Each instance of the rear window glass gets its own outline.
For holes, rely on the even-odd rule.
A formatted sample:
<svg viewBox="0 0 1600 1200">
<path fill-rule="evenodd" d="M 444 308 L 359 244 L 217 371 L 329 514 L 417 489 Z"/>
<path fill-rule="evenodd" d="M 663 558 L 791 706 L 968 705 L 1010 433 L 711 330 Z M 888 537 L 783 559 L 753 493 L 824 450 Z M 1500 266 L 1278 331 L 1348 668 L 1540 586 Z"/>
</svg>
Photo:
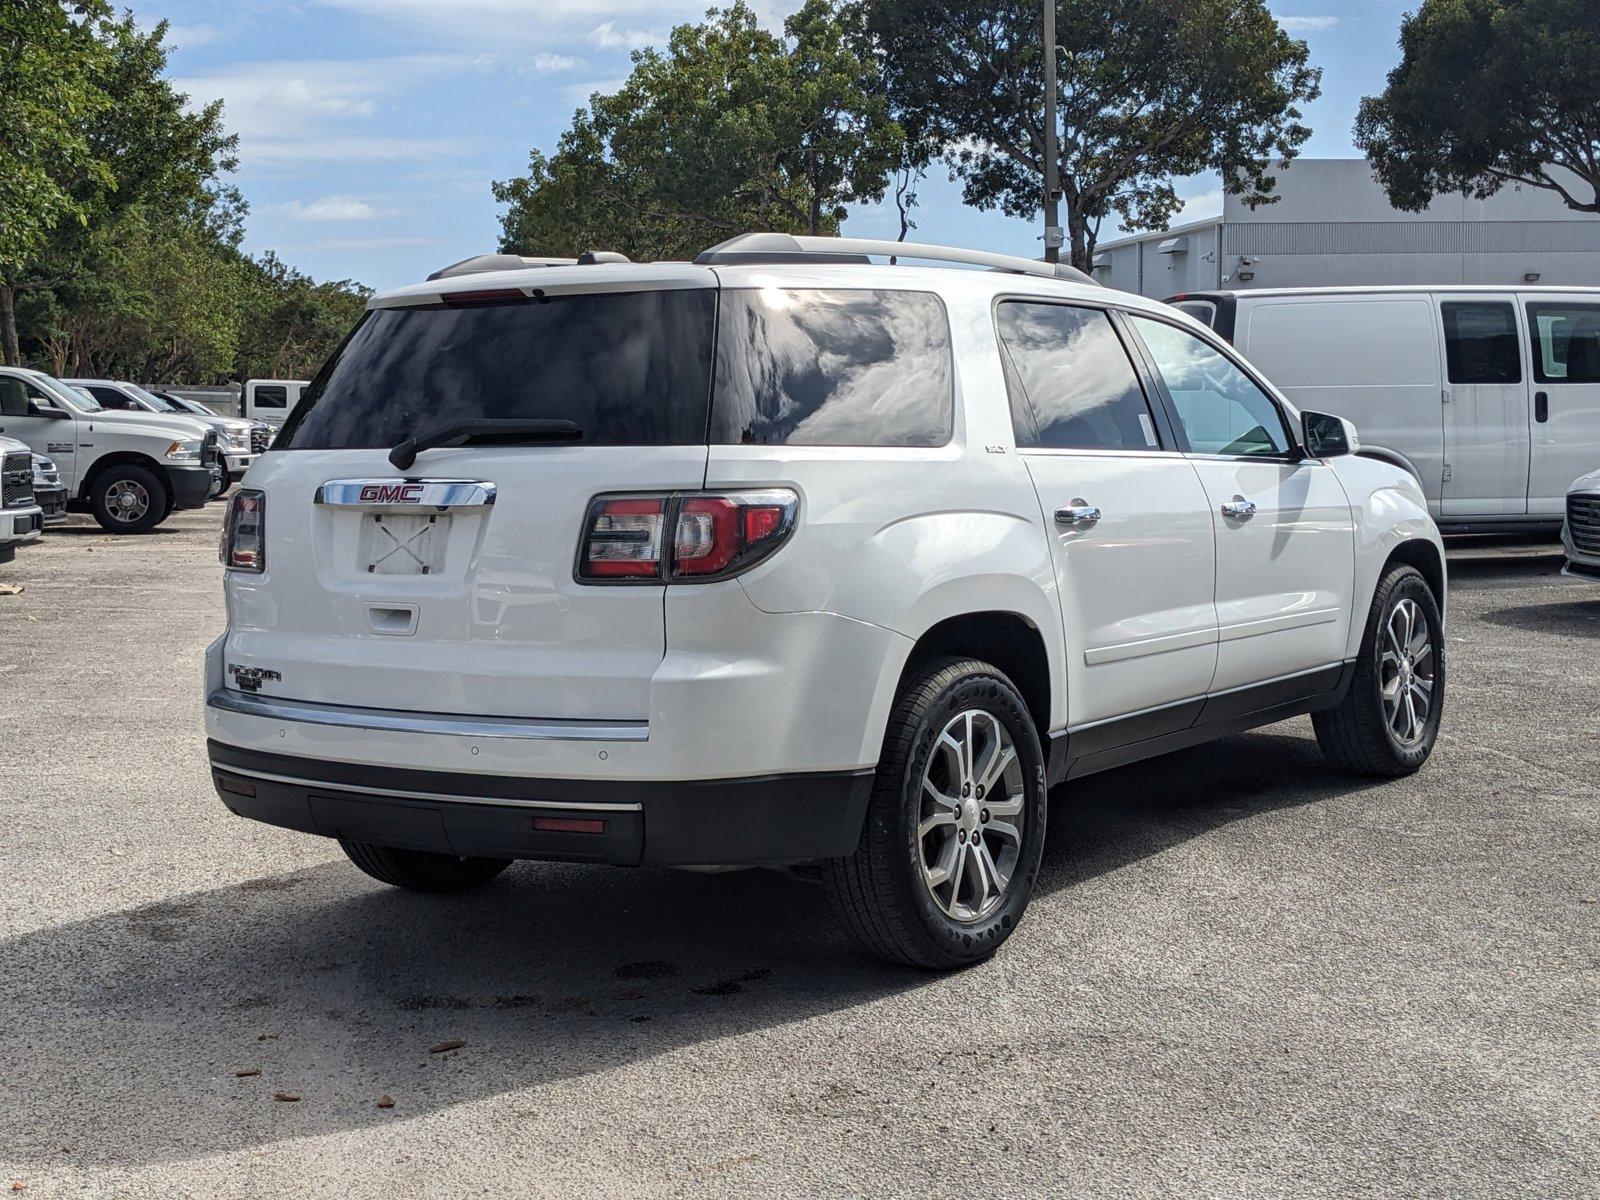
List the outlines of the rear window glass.
<svg viewBox="0 0 1600 1200">
<path fill-rule="evenodd" d="M 258 386 L 253 393 L 253 404 L 259 408 L 270 408 L 279 409 L 287 407 L 287 391 L 285 387 L 279 386 Z"/>
<path fill-rule="evenodd" d="M 706 435 L 716 294 L 709 289 L 569 294 L 521 302 L 488 302 L 374 310 L 369 313 L 309 387 L 275 443 L 274 449 L 384 448 L 443 424 L 472 419 L 567 419 L 579 425 L 584 445 L 667 445 L 703 443 Z"/>
<path fill-rule="evenodd" d="M 948 319 L 942 302 L 933 294 L 895 291 L 769 288 L 724 290 L 717 351 L 716 393 L 710 441 L 719 444 L 909 447 L 932 447 L 946 444 L 952 435 L 952 355 Z"/>
</svg>

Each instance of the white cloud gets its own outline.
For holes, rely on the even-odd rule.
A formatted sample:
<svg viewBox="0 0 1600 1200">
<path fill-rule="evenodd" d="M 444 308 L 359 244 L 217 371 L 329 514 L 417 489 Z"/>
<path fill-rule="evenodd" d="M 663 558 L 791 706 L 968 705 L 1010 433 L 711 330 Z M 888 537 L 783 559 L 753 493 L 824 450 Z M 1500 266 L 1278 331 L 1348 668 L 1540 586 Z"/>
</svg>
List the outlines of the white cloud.
<svg viewBox="0 0 1600 1200">
<path fill-rule="evenodd" d="M 592 80 L 570 84 L 562 88 L 561 93 L 564 100 L 574 106 L 586 105 L 593 94 L 598 93 L 610 95 L 620 91 L 626 82 L 625 78 L 613 78 L 609 79 Z"/>
<path fill-rule="evenodd" d="M 1308 15 L 1304 16 L 1277 16 L 1278 23 L 1286 32 L 1296 33 L 1325 31 L 1333 28 L 1339 24 L 1339 18 L 1331 15 Z"/>
<path fill-rule="evenodd" d="M 215 42 L 222 36 L 222 32 L 217 26 L 208 24 L 187 25 L 183 24 L 169 24 L 165 41 L 169 48 L 178 51 L 199 47 Z"/>
<path fill-rule="evenodd" d="M 1184 199 L 1183 207 L 1174 217 L 1171 224 L 1175 226 L 1217 217 L 1222 214 L 1224 205 L 1224 194 L 1218 187 Z"/>
<path fill-rule="evenodd" d="M 569 55 L 544 52 L 536 54 L 524 64 L 537 74 L 547 74 L 569 71 L 584 65 L 581 59 Z"/>
<path fill-rule="evenodd" d="M 397 210 L 379 208 L 357 196 L 341 194 L 331 194 L 308 202 L 292 201 L 278 206 L 278 211 L 295 220 L 314 222 L 366 221 L 394 215 Z"/>
<path fill-rule="evenodd" d="M 602 49 L 633 49 L 665 40 L 660 33 L 635 28 L 619 29 L 614 21 L 606 21 L 596 26 L 590 31 L 589 39 L 592 44 Z"/>
</svg>

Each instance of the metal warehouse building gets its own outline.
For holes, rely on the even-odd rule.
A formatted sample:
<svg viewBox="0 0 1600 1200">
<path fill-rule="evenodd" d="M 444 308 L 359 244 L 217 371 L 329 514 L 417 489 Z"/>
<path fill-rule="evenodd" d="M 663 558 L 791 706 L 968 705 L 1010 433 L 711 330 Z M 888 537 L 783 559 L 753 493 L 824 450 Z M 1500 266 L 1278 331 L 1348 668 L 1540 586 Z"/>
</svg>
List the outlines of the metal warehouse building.
<svg viewBox="0 0 1600 1200">
<path fill-rule="evenodd" d="M 1225 196 L 1222 215 L 1155 234 L 1143 234 L 1105 243 L 1096 250 L 1095 277 L 1109 286 L 1158 298 L 1199 290 L 1394 284 L 1542 284 L 1600 286 L 1600 216 L 1570 211 L 1553 192 L 1509 186 L 1498 195 L 1482 201 L 1456 195 L 1438 198 L 1424 213 L 1405 213 L 1392 208 L 1364 160 L 1301 160 L 1278 175 L 1279 202 L 1252 210 L 1237 197 Z"/>
</svg>

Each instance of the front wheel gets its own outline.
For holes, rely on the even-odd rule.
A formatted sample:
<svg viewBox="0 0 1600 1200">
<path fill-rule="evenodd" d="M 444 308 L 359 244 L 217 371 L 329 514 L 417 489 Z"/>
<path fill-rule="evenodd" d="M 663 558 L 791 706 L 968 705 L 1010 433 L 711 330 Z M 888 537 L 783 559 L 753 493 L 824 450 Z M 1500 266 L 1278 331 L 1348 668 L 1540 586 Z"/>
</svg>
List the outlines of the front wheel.
<svg viewBox="0 0 1600 1200">
<path fill-rule="evenodd" d="M 1442 618 L 1437 600 L 1423 576 L 1414 568 L 1402 565 L 1392 568 L 1379 583 L 1368 618 L 1359 657 L 1349 692 L 1339 707 L 1313 716 L 1313 722 L 1320 746 L 1330 763 L 1346 771 L 1378 777 L 1397 777 L 1415 772 L 1427 761 L 1436 741 L 1442 717 L 1446 674 Z"/>
<path fill-rule="evenodd" d="M 106 468 L 95 479 L 90 490 L 90 506 L 97 523 L 108 532 L 122 534 L 139 534 L 148 532 L 163 521 L 170 510 L 170 502 L 166 488 L 153 472 L 137 464 L 121 464 Z"/>
<path fill-rule="evenodd" d="M 511 864 L 508 859 L 457 856 L 430 852 L 385 847 L 341 838 L 340 845 L 352 862 L 365 873 L 382 882 L 408 890 L 435 893 L 459 892 L 480 886 L 490 881 Z"/>
<path fill-rule="evenodd" d="M 825 863 L 824 880 L 846 927 L 862 948 L 888 961 L 931 969 L 951 969 L 977 962 L 993 954 L 1017 926 L 1029 902 L 1042 855 L 1047 807 L 1044 762 L 1037 729 L 1022 697 L 1004 673 L 982 661 L 948 659 L 930 664 L 905 687 L 892 714 L 859 846 L 853 855 Z"/>
</svg>

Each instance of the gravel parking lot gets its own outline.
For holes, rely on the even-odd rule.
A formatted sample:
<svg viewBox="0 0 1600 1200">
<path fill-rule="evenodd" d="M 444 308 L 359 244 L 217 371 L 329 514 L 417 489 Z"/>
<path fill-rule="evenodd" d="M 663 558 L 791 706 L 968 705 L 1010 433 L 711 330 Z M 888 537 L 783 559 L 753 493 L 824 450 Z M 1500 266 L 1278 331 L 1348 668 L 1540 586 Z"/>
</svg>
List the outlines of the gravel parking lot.
<svg viewBox="0 0 1600 1200">
<path fill-rule="evenodd" d="M 1303 719 L 1092 780 L 1056 795 L 1041 890 L 1021 931 L 992 963 L 949 978 L 891 970 L 862 958 L 836 929 L 819 888 L 769 871 L 715 875 L 520 864 L 478 895 L 430 899 L 383 888 L 349 866 L 333 843 L 232 818 L 214 796 L 206 771 L 201 712 L 201 651 L 223 624 L 215 551 L 219 504 L 136 539 L 112 539 L 78 518 L 0 572 L 27 592 L 0 600 L 0 683 L 9 699 L 0 746 L 0 1077 L 0 1191 L 18 1181 L 29 1195 L 839 1195 L 1596 1196 L 1600 1177 L 1600 587 L 1561 579 L 1550 548 L 1484 544 L 1454 551 L 1448 707 L 1439 753 L 1417 778 L 1379 786 L 1329 772 Z"/>
</svg>

